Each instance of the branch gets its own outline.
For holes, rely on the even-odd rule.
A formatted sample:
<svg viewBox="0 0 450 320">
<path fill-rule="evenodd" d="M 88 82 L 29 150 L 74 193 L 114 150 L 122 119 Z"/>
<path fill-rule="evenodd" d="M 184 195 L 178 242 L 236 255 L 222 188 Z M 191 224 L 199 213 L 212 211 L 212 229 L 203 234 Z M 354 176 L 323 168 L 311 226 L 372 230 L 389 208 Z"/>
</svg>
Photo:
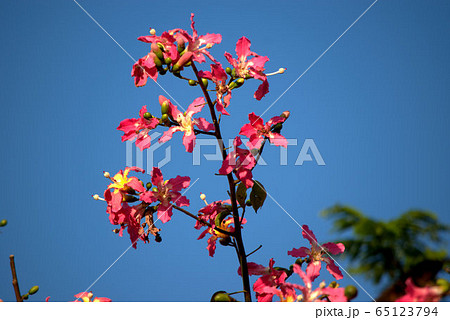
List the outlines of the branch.
<svg viewBox="0 0 450 320">
<path fill-rule="evenodd" d="M 252 253 L 247 254 L 247 257 L 258 251 L 258 250 L 262 248 L 262 245 L 260 245 L 260 246 L 251 252 Z"/>
<path fill-rule="evenodd" d="M 234 225 L 235 225 L 235 231 L 234 236 L 236 240 L 237 244 L 236 248 L 242 273 L 243 287 L 245 291 L 245 301 L 251 302 L 250 284 L 245 250 L 242 238 L 240 219 L 237 204 L 235 185 L 232 173 L 228 173 L 227 177 L 229 186 L 230 198 L 232 204 Z M 202 81 L 194 62 L 192 61 L 191 66 L 196 76 L 208 104 L 210 110 L 211 118 L 215 127 L 215 135 L 222 153 L 222 157 L 225 162 L 228 153 L 224 147 L 223 139 L 221 135 L 220 126 L 216 116 L 214 105 Z"/>
<path fill-rule="evenodd" d="M 13 281 L 12 279 L 12 284 L 14 288 L 16 299 L 17 302 L 23 302 L 22 296 L 21 296 L 18 282 L 15 265 L 14 256 L 15 255 L 10 255 L 10 265 Z"/>
</svg>

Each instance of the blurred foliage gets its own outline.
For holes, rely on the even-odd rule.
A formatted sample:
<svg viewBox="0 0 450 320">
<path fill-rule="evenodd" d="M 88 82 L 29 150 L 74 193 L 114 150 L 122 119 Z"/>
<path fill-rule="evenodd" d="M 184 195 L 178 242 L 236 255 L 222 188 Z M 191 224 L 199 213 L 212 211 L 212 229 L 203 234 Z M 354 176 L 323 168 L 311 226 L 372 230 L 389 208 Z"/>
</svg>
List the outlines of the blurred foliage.
<svg viewBox="0 0 450 320">
<path fill-rule="evenodd" d="M 448 261 L 447 252 L 443 244 L 442 234 L 449 231 L 450 227 L 439 222 L 437 217 L 434 213 L 427 211 L 413 210 L 405 212 L 395 219 L 386 221 L 371 219 L 359 211 L 349 206 L 336 205 L 323 211 L 322 215 L 334 220 L 334 231 L 341 233 L 350 231 L 352 235 L 345 239 L 337 239 L 344 244 L 346 249 L 343 255 L 350 260 L 350 272 L 363 274 L 374 283 L 378 283 L 385 277 L 395 280 L 404 279 L 418 272 L 430 272 L 428 279 L 434 278 Z"/>
</svg>

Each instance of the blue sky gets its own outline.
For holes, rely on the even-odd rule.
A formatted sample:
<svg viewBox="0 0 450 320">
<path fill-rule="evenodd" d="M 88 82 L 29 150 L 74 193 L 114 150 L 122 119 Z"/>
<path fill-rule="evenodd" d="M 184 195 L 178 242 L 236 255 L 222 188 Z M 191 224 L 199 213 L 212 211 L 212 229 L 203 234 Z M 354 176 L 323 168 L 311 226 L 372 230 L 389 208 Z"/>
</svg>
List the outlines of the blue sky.
<svg viewBox="0 0 450 320">
<path fill-rule="evenodd" d="M 113 234 L 102 202 L 92 201 L 91 194 L 102 193 L 108 182 L 102 175 L 103 170 L 115 173 L 126 165 L 125 147 L 116 128 L 121 120 L 136 116 L 143 104 L 158 112 L 158 96 L 164 93 L 153 82 L 141 89 L 134 86 L 130 73 L 133 62 L 72 0 L 60 1 L 4 1 L 0 4 L 1 52 L 0 128 L 3 154 L 0 159 L 3 170 L 1 217 L 9 222 L 0 235 L 0 299 L 13 300 L 8 256 L 15 253 L 20 285 L 23 291 L 36 284 L 41 288 L 33 300 L 69 301 L 77 293 L 85 290 L 131 244 L 127 237 L 121 238 Z M 332 224 L 319 216 L 320 211 L 336 203 L 349 204 L 376 218 L 389 219 L 411 208 L 432 210 L 443 222 L 450 223 L 448 190 L 450 150 L 448 141 L 450 65 L 447 60 L 450 53 L 450 4 L 445 1 L 380 1 L 265 114 L 265 120 L 290 109 L 291 115 L 282 133 L 288 138 L 298 140 L 298 146 L 288 148 L 288 166 L 279 166 L 279 148 L 266 148 L 263 157 L 269 165 L 255 169 L 254 174 L 279 204 L 301 224 L 308 224 L 322 243 L 338 237 L 330 232 Z M 224 40 L 210 52 L 224 64 L 223 51 L 234 52 L 235 43 L 242 35 L 252 40 L 252 50 L 271 59 L 266 65 L 268 72 L 287 67 L 285 75 L 270 77 L 270 93 L 259 102 L 252 98 L 258 84 L 254 81 L 234 93 L 229 111 L 233 116 L 223 120 L 224 139 L 234 138 L 250 112 L 262 113 L 370 5 L 372 1 L 272 1 L 220 3 L 162 1 L 78 1 L 136 60 L 146 54 L 150 47 L 136 40 L 137 36 L 146 35 L 151 27 L 160 32 L 178 27 L 189 29 L 189 14 L 194 11 L 198 34 L 221 33 Z M 163 226 L 162 243 L 138 244 L 138 249 L 129 251 L 91 288 L 96 296 L 108 296 L 115 301 L 208 301 L 212 293 L 219 290 L 240 291 L 236 257 L 232 249 L 219 246 L 213 259 L 208 256 L 205 240 L 196 240 L 199 233 L 190 218 L 177 213 L 171 221 Z M 281 267 L 292 263 L 286 251 L 308 244 L 301 237 L 301 229 L 269 198 L 265 205 L 258 214 L 248 213 L 244 236 L 247 252 L 264 245 L 250 260 L 265 265 L 272 256 Z M 200 192 L 205 192 L 209 201 L 226 198 L 226 178 L 214 176 L 220 162 L 202 161 L 202 166 L 192 166 L 192 155 L 185 153 L 178 134 L 171 140 L 172 161 L 162 168 L 166 178 L 184 174 L 199 180 L 187 193 L 193 213 L 201 207 Z M 166 75 L 158 81 L 184 107 L 201 94 L 198 88 L 190 88 L 182 81 Z M 314 160 L 295 167 L 294 162 L 305 139 L 313 138 L 326 164 L 319 167 Z M 355 277 L 368 292 L 374 296 L 381 290 L 360 277 Z M 154 157 L 163 159 L 163 150 L 159 148 Z M 361 292 L 358 300 L 369 301 L 369 297 Z M 354 284 L 347 276 L 342 284 Z"/>
</svg>

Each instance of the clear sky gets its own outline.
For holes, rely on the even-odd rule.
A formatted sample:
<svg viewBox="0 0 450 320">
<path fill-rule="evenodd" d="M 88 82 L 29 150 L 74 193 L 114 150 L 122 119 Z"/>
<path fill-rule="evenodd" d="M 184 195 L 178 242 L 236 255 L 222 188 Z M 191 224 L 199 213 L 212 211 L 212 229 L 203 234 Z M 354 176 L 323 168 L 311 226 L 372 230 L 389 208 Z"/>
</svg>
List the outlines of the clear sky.
<svg viewBox="0 0 450 320">
<path fill-rule="evenodd" d="M 126 145 L 120 141 L 120 132 L 115 129 L 121 120 L 136 116 L 143 104 L 158 114 L 158 95 L 165 93 L 152 81 L 143 88 L 136 88 L 130 75 L 133 62 L 72 0 L 54 1 L 4 1 L 0 2 L 1 48 L 0 54 L 1 86 L 0 92 L 3 182 L 0 186 L 2 205 L 0 216 L 9 222 L 0 235 L 0 299 L 14 301 L 8 256 L 15 253 L 20 285 L 23 291 L 37 284 L 42 289 L 31 300 L 68 301 L 92 284 L 130 245 L 129 239 L 112 234 L 104 203 L 93 201 L 90 195 L 103 192 L 108 182 L 102 175 L 103 170 L 115 173 L 126 165 Z M 337 203 L 349 204 L 376 218 L 389 219 L 411 208 L 432 210 L 444 221 L 450 223 L 449 171 L 450 69 L 450 2 L 444 1 L 380 0 L 265 114 L 265 120 L 288 109 L 292 112 L 283 132 L 288 139 L 298 139 L 298 145 L 288 147 L 288 164 L 281 167 L 279 147 L 265 147 L 264 159 L 269 164 L 255 169 L 254 174 L 281 206 L 301 224 L 308 224 L 322 243 L 339 236 L 331 233 L 331 222 L 319 217 L 319 211 Z M 251 97 L 259 84 L 255 80 L 234 93 L 229 111 L 232 117 L 222 119 L 224 138 L 234 138 L 250 112 L 263 113 L 369 5 L 372 1 L 244 1 L 235 2 L 175 1 L 83 1 L 78 1 L 130 55 L 137 59 L 148 53 L 149 46 L 136 40 L 138 36 L 147 35 L 151 26 L 160 32 L 179 27 L 189 30 L 189 14 L 194 11 L 198 34 L 221 33 L 223 42 L 213 47 L 211 53 L 225 65 L 224 50 L 234 54 L 235 43 L 242 35 L 252 40 L 252 50 L 271 59 L 265 66 L 269 72 L 285 66 L 286 74 L 269 78 L 270 92 L 260 103 Z M 215 258 L 208 257 L 205 240 L 195 240 L 199 234 L 190 218 L 176 213 L 171 221 L 163 226 L 162 243 L 138 244 L 138 250 L 130 249 L 92 288 L 94 294 L 118 301 L 206 301 L 218 290 L 235 291 L 242 290 L 233 249 L 218 246 Z M 286 251 L 308 244 L 301 237 L 301 229 L 269 198 L 257 214 L 248 211 L 244 235 L 247 252 L 263 245 L 249 260 L 266 265 L 272 256 L 281 267 L 293 263 Z M 201 207 L 200 192 L 206 193 L 209 202 L 226 198 L 226 179 L 215 175 L 221 162 L 202 160 L 202 166 L 192 166 L 192 155 L 185 152 L 179 134 L 170 141 L 172 160 L 161 169 L 167 178 L 183 175 L 199 180 L 187 193 L 193 213 Z M 185 82 L 166 75 L 158 81 L 184 107 L 201 94 L 199 89 L 186 86 Z M 295 160 L 305 139 L 313 139 L 326 165 L 321 167 L 314 160 L 295 167 Z M 374 297 L 381 290 L 360 277 L 355 277 Z M 155 159 L 163 159 L 164 152 L 162 147 L 155 152 Z M 203 147 L 202 152 L 211 153 L 214 147 Z M 370 301 L 362 291 L 358 300 Z M 354 284 L 347 276 L 342 284 Z"/>
</svg>

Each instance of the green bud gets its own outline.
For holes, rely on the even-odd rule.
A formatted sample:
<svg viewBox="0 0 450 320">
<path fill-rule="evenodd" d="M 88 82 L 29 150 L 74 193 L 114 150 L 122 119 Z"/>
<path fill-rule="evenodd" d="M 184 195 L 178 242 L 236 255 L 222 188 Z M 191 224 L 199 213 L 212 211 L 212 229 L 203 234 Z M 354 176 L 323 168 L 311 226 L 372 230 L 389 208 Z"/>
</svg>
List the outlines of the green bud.
<svg viewBox="0 0 450 320">
<path fill-rule="evenodd" d="M 243 78 L 240 78 L 236 80 L 236 84 L 237 86 L 235 87 L 239 87 L 243 85 L 245 81 Z"/>
<path fill-rule="evenodd" d="M 219 243 L 224 246 L 228 246 L 231 242 L 231 240 L 229 236 L 222 238 L 220 238 Z"/>
<path fill-rule="evenodd" d="M 113 231 L 113 233 L 117 234 L 121 231 L 120 230 L 116 228 L 116 229 L 111 230 Z"/>
<path fill-rule="evenodd" d="M 230 75 L 231 74 L 232 70 L 230 67 L 226 67 L 225 72 Z"/>
<path fill-rule="evenodd" d="M 192 86 L 196 86 L 197 85 L 197 81 L 191 79 L 191 80 L 188 81 L 189 85 Z"/>
<path fill-rule="evenodd" d="M 207 88 L 208 86 L 208 79 L 204 78 L 202 78 L 202 82 L 204 87 Z"/>
<path fill-rule="evenodd" d="M 180 54 L 183 50 L 184 52 L 185 46 L 185 42 L 183 40 L 179 40 L 177 44 L 177 49 Z"/>
<path fill-rule="evenodd" d="M 143 117 L 148 120 L 152 118 L 152 117 L 151 113 L 147 112 L 145 113 L 144 113 Z"/>
<path fill-rule="evenodd" d="M 169 121 L 169 117 L 167 113 L 165 115 L 164 113 L 161 117 L 160 122 L 164 124 L 167 124 Z"/>
<path fill-rule="evenodd" d="M 164 59 L 165 64 L 170 65 L 172 63 L 172 59 L 169 57 L 168 57 Z"/>
<path fill-rule="evenodd" d="M 161 112 L 163 115 L 168 113 L 169 109 L 169 103 L 167 100 L 163 102 L 161 106 Z"/>
<path fill-rule="evenodd" d="M 358 292 L 357 288 L 355 286 L 351 285 L 350 285 L 345 288 L 345 296 L 349 299 L 347 300 L 351 300 L 353 299 L 357 296 Z"/>
<path fill-rule="evenodd" d="M 153 43 L 151 45 L 151 49 L 152 51 L 160 61 L 164 61 L 164 57 L 161 48 L 164 48 L 161 44 L 161 47 L 157 44 Z"/>
<path fill-rule="evenodd" d="M 173 64 L 172 71 L 174 74 L 175 76 L 175 74 L 180 72 L 178 71 L 182 68 L 176 63 L 174 66 Z"/>
<path fill-rule="evenodd" d="M 39 286 L 33 286 L 28 292 L 29 295 L 33 295 L 38 292 L 39 288 Z"/>
<path fill-rule="evenodd" d="M 336 281 L 332 281 L 328 286 L 332 288 L 338 288 L 339 286 L 339 285 Z"/>
<path fill-rule="evenodd" d="M 158 71 L 160 75 L 165 75 L 169 69 L 168 68 L 164 68 L 163 70 L 163 68 L 159 68 Z"/>
<path fill-rule="evenodd" d="M 148 190 L 152 187 L 152 183 L 150 182 L 149 181 L 146 185 L 146 189 Z"/>
<path fill-rule="evenodd" d="M 252 206 L 252 204 L 249 198 L 246 202 L 247 207 L 248 206 Z"/>
<path fill-rule="evenodd" d="M 152 193 L 153 192 L 157 193 L 158 192 L 158 188 L 157 187 L 153 187 L 152 189 Z"/>
<path fill-rule="evenodd" d="M 297 260 L 296 258 L 295 264 L 299 265 L 301 268 L 303 261 L 303 259 L 302 258 L 298 258 Z"/>
<path fill-rule="evenodd" d="M 161 60 L 155 55 L 153 58 L 154 60 L 155 66 L 158 68 L 162 67 L 162 63 L 163 64 Z"/>
<path fill-rule="evenodd" d="M 219 291 L 214 293 L 210 301 L 213 302 L 235 302 L 236 300 L 230 296 L 227 292 L 223 291 Z"/>
<path fill-rule="evenodd" d="M 231 75 L 234 79 L 236 76 L 236 70 L 234 67 L 231 72 Z"/>
<path fill-rule="evenodd" d="M 130 195 L 127 194 L 123 196 L 123 201 L 126 202 L 135 202 L 139 200 L 139 199 Z"/>
<path fill-rule="evenodd" d="M 0 221 L 0 227 L 3 227 L 7 225 L 7 221 L 8 220 L 4 219 Z"/>
<path fill-rule="evenodd" d="M 188 62 L 183 66 L 189 67 L 192 63 L 191 61 L 190 61 Z"/>
</svg>

